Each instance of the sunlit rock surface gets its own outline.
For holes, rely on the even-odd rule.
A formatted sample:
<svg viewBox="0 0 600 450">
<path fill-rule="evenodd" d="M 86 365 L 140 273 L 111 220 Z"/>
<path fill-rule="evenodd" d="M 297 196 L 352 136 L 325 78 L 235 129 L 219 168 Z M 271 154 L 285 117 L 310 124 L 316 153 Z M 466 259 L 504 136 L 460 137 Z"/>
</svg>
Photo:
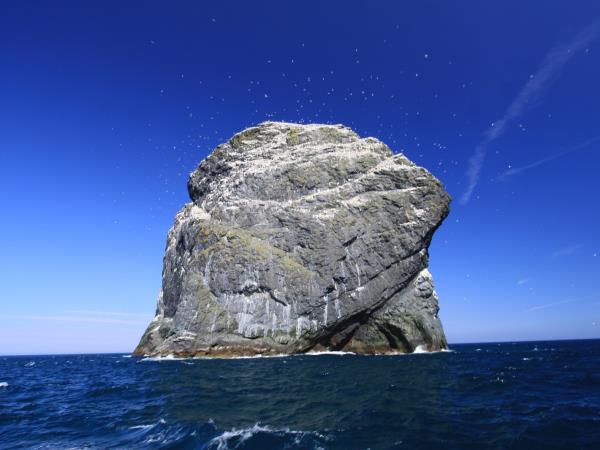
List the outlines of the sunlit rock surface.
<svg viewBox="0 0 600 450">
<path fill-rule="evenodd" d="M 409 352 L 421 347 L 436 351 L 447 346 L 438 311 L 438 301 L 428 269 L 428 247 L 434 232 L 448 214 L 450 198 L 439 181 L 426 170 L 417 166 L 402 155 L 395 155 L 385 144 L 373 138 L 361 138 L 346 126 L 266 122 L 235 135 L 230 141 L 217 147 L 190 176 L 188 186 L 191 201 L 177 215 L 168 236 L 162 283 L 155 319 L 151 322 L 136 349 L 135 354 L 195 356 L 204 355 L 227 356 L 292 353 L 325 350 L 341 350 L 367 354 Z"/>
</svg>

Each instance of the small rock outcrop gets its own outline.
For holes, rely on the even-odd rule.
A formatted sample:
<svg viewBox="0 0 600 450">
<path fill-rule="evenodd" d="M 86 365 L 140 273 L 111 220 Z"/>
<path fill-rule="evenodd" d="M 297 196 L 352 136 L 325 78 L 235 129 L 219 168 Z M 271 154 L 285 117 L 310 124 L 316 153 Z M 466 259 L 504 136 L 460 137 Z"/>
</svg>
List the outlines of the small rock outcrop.
<svg viewBox="0 0 600 450">
<path fill-rule="evenodd" d="M 411 352 L 418 348 L 432 350 L 445 349 L 447 344 L 438 314 L 438 301 L 428 269 L 428 249 L 432 236 L 449 212 L 450 198 L 440 182 L 425 169 L 417 166 L 401 154 L 394 155 L 386 145 L 375 138 L 362 138 L 345 126 L 267 122 L 235 135 L 230 141 L 217 147 L 189 177 L 188 188 L 191 200 L 177 215 L 168 236 L 162 282 L 155 319 L 150 323 L 134 353 L 139 355 L 232 356 L 338 350 L 367 354 Z"/>
</svg>

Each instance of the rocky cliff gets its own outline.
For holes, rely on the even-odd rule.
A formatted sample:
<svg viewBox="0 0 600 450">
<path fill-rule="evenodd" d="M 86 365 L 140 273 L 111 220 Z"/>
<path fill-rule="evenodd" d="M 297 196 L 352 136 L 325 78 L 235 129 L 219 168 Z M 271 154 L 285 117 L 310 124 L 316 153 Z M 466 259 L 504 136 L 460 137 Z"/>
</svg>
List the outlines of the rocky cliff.
<svg viewBox="0 0 600 450">
<path fill-rule="evenodd" d="M 235 135 L 230 141 L 217 147 L 191 175 L 187 186 L 192 201 L 180 210 L 168 235 L 162 282 L 155 319 L 150 323 L 134 354 L 195 356 L 204 355 L 226 356 L 291 353 L 324 350 L 341 350 L 362 353 L 412 352 L 419 346 L 433 351 L 447 346 L 438 311 L 438 301 L 428 268 L 428 247 L 434 232 L 448 214 L 450 199 L 439 180 L 401 155 L 394 155 L 385 144 L 373 138 L 361 138 L 348 127 L 267 122 Z"/>
</svg>

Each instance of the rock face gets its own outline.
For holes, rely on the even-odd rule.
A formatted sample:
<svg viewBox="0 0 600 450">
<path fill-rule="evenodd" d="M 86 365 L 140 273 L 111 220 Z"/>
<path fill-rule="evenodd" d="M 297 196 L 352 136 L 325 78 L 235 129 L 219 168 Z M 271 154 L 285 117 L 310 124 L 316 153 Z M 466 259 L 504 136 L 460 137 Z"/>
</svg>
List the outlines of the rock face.
<svg viewBox="0 0 600 450">
<path fill-rule="evenodd" d="M 439 180 L 401 155 L 394 155 L 386 145 L 374 138 L 361 138 L 348 127 L 267 122 L 235 135 L 230 141 L 217 147 L 191 175 L 187 186 L 192 201 L 180 210 L 168 235 L 161 290 L 155 319 L 150 323 L 134 354 L 195 356 L 202 355 L 224 356 L 293 353 L 324 350 L 341 350 L 367 354 L 413 352 L 419 345 L 430 350 L 445 349 L 447 344 L 438 314 L 438 301 L 428 268 L 428 247 L 434 232 L 448 214 L 450 199 Z"/>
</svg>

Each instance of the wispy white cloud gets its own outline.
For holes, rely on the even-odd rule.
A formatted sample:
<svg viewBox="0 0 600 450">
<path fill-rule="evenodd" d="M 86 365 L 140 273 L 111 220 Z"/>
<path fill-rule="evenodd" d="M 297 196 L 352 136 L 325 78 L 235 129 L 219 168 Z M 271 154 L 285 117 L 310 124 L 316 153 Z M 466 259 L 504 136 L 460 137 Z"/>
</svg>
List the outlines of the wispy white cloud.
<svg viewBox="0 0 600 450">
<path fill-rule="evenodd" d="M 566 300 L 561 301 L 540 305 L 531 307 L 525 310 L 527 312 L 531 312 L 539 310 L 545 309 L 564 304 L 575 302 L 578 300 L 576 299 L 568 299 Z"/>
<path fill-rule="evenodd" d="M 510 104 L 502 117 L 498 120 L 485 132 L 482 140 L 475 149 L 469 161 L 467 171 L 467 188 L 460 200 L 463 205 L 469 202 L 478 183 L 485 158 L 489 145 L 504 134 L 509 124 L 534 105 L 544 91 L 556 77 L 565 64 L 579 51 L 600 35 L 600 21 L 595 23 L 581 31 L 570 41 L 557 45 L 546 55 L 536 73 L 530 77 L 528 81 Z"/>
<path fill-rule="evenodd" d="M 523 285 L 528 283 L 533 278 L 522 278 L 524 279 L 520 279 L 517 281 L 517 285 Z"/>
<path fill-rule="evenodd" d="M 525 171 L 539 166 L 571 153 L 585 148 L 596 142 L 600 140 L 600 136 L 596 136 L 581 143 L 567 149 L 563 151 L 523 166 L 512 168 L 504 172 L 498 176 L 498 180 L 504 181 L 510 177 L 521 173 Z"/>
<path fill-rule="evenodd" d="M 552 253 L 552 257 L 562 257 L 571 255 L 575 253 L 583 247 L 582 244 L 573 244 L 560 249 Z"/>
</svg>

